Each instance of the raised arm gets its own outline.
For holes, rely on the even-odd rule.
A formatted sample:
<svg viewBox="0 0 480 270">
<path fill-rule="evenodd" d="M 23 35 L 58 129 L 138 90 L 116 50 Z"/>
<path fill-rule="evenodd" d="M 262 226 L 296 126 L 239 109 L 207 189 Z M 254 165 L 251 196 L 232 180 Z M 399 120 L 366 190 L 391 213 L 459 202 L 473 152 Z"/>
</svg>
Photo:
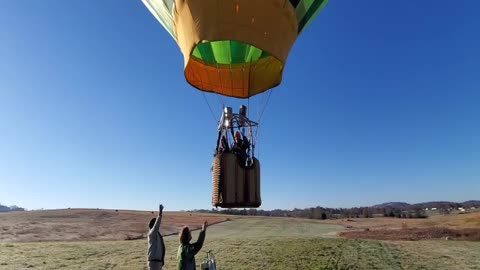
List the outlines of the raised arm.
<svg viewBox="0 0 480 270">
<path fill-rule="evenodd" d="M 206 234 L 207 222 L 206 220 L 202 226 L 202 229 L 199 235 L 197 242 L 193 243 L 192 246 L 193 247 L 191 251 L 194 254 L 192 255 L 196 255 L 201 249 L 203 245 L 205 238 Z"/>
<path fill-rule="evenodd" d="M 159 230 L 160 226 L 163 213 L 163 205 L 161 204 L 160 203 L 158 216 L 156 220 L 153 228 L 152 229 L 153 231 L 158 232 L 159 232 Z"/>
</svg>

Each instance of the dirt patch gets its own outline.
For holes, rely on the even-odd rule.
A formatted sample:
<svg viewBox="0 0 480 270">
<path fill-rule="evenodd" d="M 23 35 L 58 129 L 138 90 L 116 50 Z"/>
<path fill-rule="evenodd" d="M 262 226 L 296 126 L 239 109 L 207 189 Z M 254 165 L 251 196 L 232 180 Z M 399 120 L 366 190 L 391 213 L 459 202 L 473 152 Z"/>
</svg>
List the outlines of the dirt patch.
<svg viewBox="0 0 480 270">
<path fill-rule="evenodd" d="M 381 229 L 393 229 L 416 228 L 421 228 L 444 227 L 452 229 L 476 229 L 480 228 L 480 212 L 474 212 L 475 213 L 441 215 L 433 216 L 428 218 L 418 219 L 391 218 L 389 217 L 367 218 L 359 218 L 337 219 L 325 220 L 321 222 L 330 224 L 341 225 L 348 231 L 362 231 L 369 227 L 370 230 Z"/>
<path fill-rule="evenodd" d="M 340 232 L 339 236 L 351 239 L 361 239 L 384 240 L 405 240 L 409 241 L 428 240 L 436 240 L 440 239 L 451 240 L 459 240 L 480 241 L 480 229 L 453 229 L 445 227 L 433 227 L 429 228 L 416 228 L 394 229 L 378 229 L 374 230 L 366 229 L 362 231 L 354 231 Z"/>
</svg>

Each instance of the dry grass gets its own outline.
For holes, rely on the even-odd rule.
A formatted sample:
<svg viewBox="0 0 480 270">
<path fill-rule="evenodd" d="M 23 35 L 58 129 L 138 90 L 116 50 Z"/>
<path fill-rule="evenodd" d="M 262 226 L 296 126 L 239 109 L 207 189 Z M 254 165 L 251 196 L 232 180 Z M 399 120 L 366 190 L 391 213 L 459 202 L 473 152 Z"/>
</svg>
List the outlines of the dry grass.
<svg viewBox="0 0 480 270">
<path fill-rule="evenodd" d="M 412 228 L 418 228 L 443 227 L 454 229 L 459 229 L 480 228 L 480 212 L 472 212 L 474 213 L 460 214 L 440 215 L 422 219 L 406 219 L 385 217 L 379 218 L 355 218 L 331 220 L 326 220 L 325 223 L 340 225 L 347 229 L 356 230 L 363 230 L 367 228 L 372 229 L 400 229 L 405 227 Z"/>
<path fill-rule="evenodd" d="M 424 219 L 410 219 L 388 218 L 368 218 L 348 219 L 330 220 L 325 222 L 332 224 L 343 225 L 346 231 L 339 233 L 339 236 L 351 239 L 399 240 L 414 240 L 447 239 L 465 240 L 480 241 L 480 212 L 473 213 L 442 215 L 434 216 Z"/>
<path fill-rule="evenodd" d="M 138 239 L 146 237 L 146 230 L 149 222 L 152 217 L 156 217 L 156 213 L 146 211 L 108 210 L 76 209 L 69 210 L 53 210 L 22 212 L 0 213 L 0 242 L 21 242 L 44 241 L 71 241 L 94 240 L 119 240 Z M 192 214 L 184 212 L 165 212 L 163 218 L 161 231 L 163 235 L 177 234 L 180 228 L 184 225 L 190 226 L 194 229 L 200 227 L 205 219 L 211 224 L 225 221 L 229 217 L 220 215 L 208 214 Z"/>
</svg>

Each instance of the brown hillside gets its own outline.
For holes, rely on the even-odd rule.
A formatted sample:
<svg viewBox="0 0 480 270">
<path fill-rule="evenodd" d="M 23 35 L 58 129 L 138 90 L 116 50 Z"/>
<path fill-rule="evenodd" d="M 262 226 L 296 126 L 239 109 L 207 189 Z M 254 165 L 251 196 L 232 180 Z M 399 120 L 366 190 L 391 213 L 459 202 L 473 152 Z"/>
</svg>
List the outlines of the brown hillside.
<svg viewBox="0 0 480 270">
<path fill-rule="evenodd" d="M 384 218 L 386 217 L 374 218 L 356 218 L 329 220 L 323 221 L 332 224 L 341 225 L 350 230 L 378 229 L 398 229 L 407 227 L 410 228 L 414 228 L 443 227 L 453 229 L 476 229 L 480 228 L 480 212 L 471 212 L 473 213 L 460 214 L 440 215 L 422 219 Z"/>
<path fill-rule="evenodd" d="M 468 240 L 480 241 L 480 212 L 473 212 L 475 213 L 453 214 L 442 216 L 435 216 L 424 219 L 410 219 L 388 218 L 365 218 L 353 219 L 331 220 L 326 222 L 342 225 L 348 230 L 345 232 L 340 232 L 338 236 L 354 239 L 396 240 L 420 240 L 443 239 Z"/>
<path fill-rule="evenodd" d="M 49 210 L 20 212 L 0 213 L 0 242 L 52 241 L 103 240 L 124 240 L 144 238 L 148 230 L 148 223 L 152 217 L 156 217 L 157 213 L 153 214 L 147 211 L 113 210 L 72 209 L 70 210 Z M 211 224 L 227 221 L 228 217 L 220 215 L 179 212 L 165 212 L 162 222 L 161 231 L 163 235 L 177 234 L 179 230 L 182 226 L 186 225 L 193 229 L 198 229 L 205 219 Z"/>
</svg>

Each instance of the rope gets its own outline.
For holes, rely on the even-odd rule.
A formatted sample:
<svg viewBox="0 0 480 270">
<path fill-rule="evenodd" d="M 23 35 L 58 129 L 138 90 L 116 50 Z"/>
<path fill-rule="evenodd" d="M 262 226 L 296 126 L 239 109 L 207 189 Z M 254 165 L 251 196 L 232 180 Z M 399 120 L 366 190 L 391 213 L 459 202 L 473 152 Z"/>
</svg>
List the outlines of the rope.
<svg viewBox="0 0 480 270">
<path fill-rule="evenodd" d="M 225 109 L 225 102 L 221 95 L 219 94 L 215 94 L 216 98 L 217 96 L 217 101 L 219 105 L 219 107 L 223 108 L 222 109 L 222 111 L 224 107 Z"/>
<path fill-rule="evenodd" d="M 218 121 L 220 120 L 217 120 L 209 103 L 206 97 L 204 92 L 202 91 L 201 91 L 205 101 L 209 108 L 212 116 L 216 124 L 218 124 Z"/>
<path fill-rule="evenodd" d="M 260 115 L 257 122 L 259 123 L 267 106 L 270 99 L 270 97 L 273 91 L 271 90 L 269 90 L 269 91 L 266 103 L 265 104 L 262 108 Z"/>
<path fill-rule="evenodd" d="M 270 99 L 271 93 L 272 95 L 272 90 L 270 90 L 267 97 L 267 100 L 264 106 L 263 107 L 260 115 L 257 122 L 258 124 L 257 128 L 255 132 L 255 141 L 258 146 L 258 140 L 260 128 L 262 125 L 260 123 L 261 117 L 262 117 L 265 110 L 267 106 Z M 257 149 L 257 157 L 260 157 L 260 150 Z"/>
<path fill-rule="evenodd" d="M 247 118 L 249 119 L 250 104 L 250 97 L 248 97 L 248 99 L 247 103 L 248 101 L 247 106 L 248 104 L 247 113 Z"/>
</svg>

